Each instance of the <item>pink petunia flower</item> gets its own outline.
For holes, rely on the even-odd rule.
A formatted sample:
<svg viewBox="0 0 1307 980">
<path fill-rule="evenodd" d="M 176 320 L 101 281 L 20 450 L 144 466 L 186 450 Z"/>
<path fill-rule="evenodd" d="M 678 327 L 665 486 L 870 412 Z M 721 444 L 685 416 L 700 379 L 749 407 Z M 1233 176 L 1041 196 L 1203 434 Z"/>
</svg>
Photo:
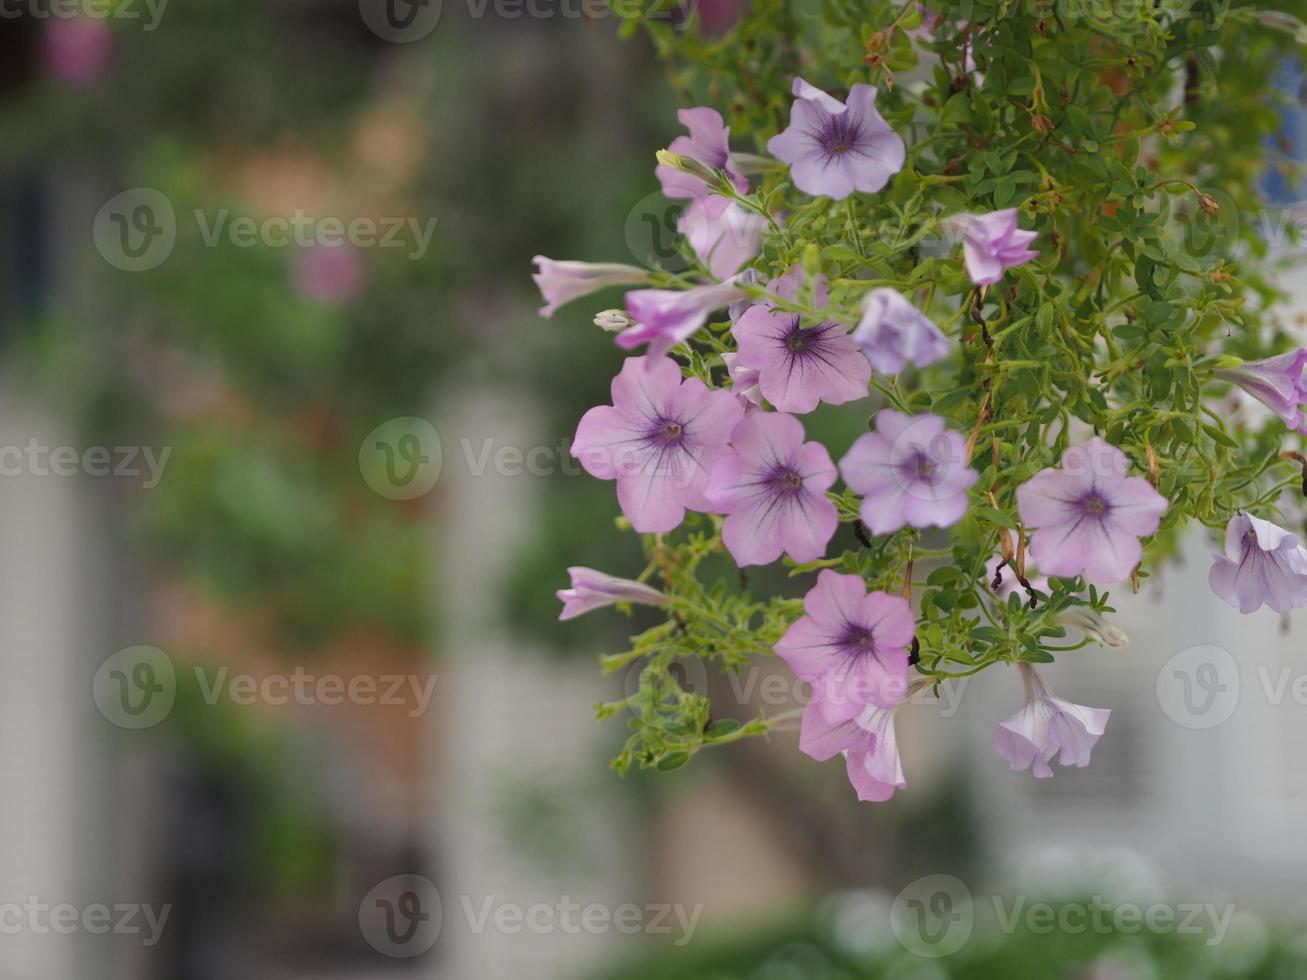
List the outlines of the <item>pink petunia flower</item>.
<svg viewBox="0 0 1307 980">
<path fill-rule="evenodd" d="M 1302 406 L 1307 403 L 1307 382 L 1304 378 L 1304 369 L 1307 365 L 1307 349 L 1300 349 L 1256 362 L 1245 363 L 1236 368 L 1220 369 L 1215 372 L 1215 377 L 1237 385 L 1277 413 L 1290 430 L 1307 434 L 1307 427 Z"/>
<path fill-rule="evenodd" d="M 792 106 L 789 128 L 768 141 L 768 151 L 790 166 L 793 184 L 806 194 L 841 200 L 856 191 L 867 193 L 879 191 L 904 165 L 906 150 L 903 140 L 884 120 L 875 107 L 876 88 L 866 84 L 853 84 L 846 104 L 799 78 L 795 78 L 792 89 L 796 99 Z"/>
<path fill-rule="evenodd" d="M 538 311 L 540 316 L 548 318 L 562 305 L 612 285 L 632 285 L 648 283 L 648 273 L 638 267 L 620 264 L 553 260 L 540 255 L 532 258 L 538 269 L 533 278 L 547 304 Z"/>
<path fill-rule="evenodd" d="M 626 309 L 638 323 L 615 338 L 619 346 L 630 350 L 646 342 L 651 364 L 677 344 L 687 340 L 703 327 L 710 313 L 747 296 L 745 291 L 732 284 L 727 283 L 693 287 L 688 290 L 649 289 L 626 293 Z"/>
<path fill-rule="evenodd" d="M 965 439 L 959 434 L 946 428 L 943 419 L 930 413 L 912 417 L 887 408 L 876 415 L 875 431 L 860 436 L 840 462 L 840 471 L 847 485 L 862 496 L 861 521 L 875 534 L 889 533 L 904 527 L 950 526 L 962 517 L 968 508 L 968 490 L 980 477 L 967 463 Z"/>
<path fill-rule="evenodd" d="M 945 226 L 962 233 L 965 268 L 972 281 L 978 285 L 991 285 L 1001 280 L 1006 269 L 1019 266 L 1039 256 L 1028 247 L 1038 236 L 1036 232 L 1019 230 L 1017 209 L 1012 208 L 983 215 L 964 214 L 947 219 Z"/>
<path fill-rule="evenodd" d="M 1060 765 L 1088 766 L 1094 745 L 1104 732 L 1111 713 L 1109 709 L 1094 708 L 1063 701 L 1051 695 L 1032 666 L 1026 663 L 1018 663 L 1026 691 L 1026 705 L 1017 714 L 996 726 L 994 736 L 996 750 L 1017 772 L 1032 768 L 1036 778 L 1049 778 L 1054 775 L 1049 764 L 1056 756 Z"/>
<path fill-rule="evenodd" d="M 760 252 L 766 221 L 762 216 L 742 207 L 735 202 L 723 197 L 709 197 L 692 202 L 678 220 L 678 230 L 686 239 L 714 278 L 721 280 L 729 278 L 739 271 L 741 266 L 756 256 Z"/>
<path fill-rule="evenodd" d="M 619 504 L 635 530 L 641 533 L 666 532 L 681 524 L 686 508 L 706 512 L 712 508 L 703 495 L 713 463 L 726 453 L 730 434 L 744 414 L 739 401 L 726 390 L 710 390 L 697 378 L 682 380 L 679 366 L 668 358 L 629 357 L 612 383 L 612 406 L 597 406 L 586 412 L 579 424 L 570 452 L 593 477 L 616 480 Z"/>
<path fill-rule="evenodd" d="M 671 601 L 665 594 L 645 584 L 631 580 L 608 575 L 590 568 L 577 566 L 568 568 L 571 584 L 570 589 L 556 591 L 556 595 L 565 605 L 559 616 L 560 621 L 570 620 L 595 609 L 626 602 L 653 605 L 666 605 Z"/>
<path fill-rule="evenodd" d="M 775 652 L 786 661 L 799 679 L 813 686 L 813 701 L 829 724 L 856 719 L 869 704 L 889 709 L 902 701 L 907 693 L 908 649 L 916 630 L 913 615 L 906 600 L 880 591 L 869 593 L 861 576 L 840 574 L 825 568 L 804 600 L 805 615 L 797 620 L 774 646 Z"/>
<path fill-rule="evenodd" d="M 316 244 L 297 250 L 293 266 L 293 281 L 297 293 L 307 299 L 327 305 L 344 305 L 357 298 L 366 284 L 367 269 L 357 249 L 347 244 L 332 245 Z"/>
<path fill-rule="evenodd" d="M 780 411 L 802 413 L 813 411 L 819 403 L 841 404 L 867 397 L 872 368 L 844 324 L 828 320 L 803 328 L 799 314 L 782 312 L 765 303 L 750 307 L 731 328 L 738 347 L 738 365 L 758 372 L 760 388 L 765 398 Z M 803 279 L 800 266 L 769 283 L 769 292 L 793 300 Z M 814 304 L 824 306 L 827 300 L 824 277 L 819 277 L 813 286 Z"/>
<path fill-rule="evenodd" d="M 103 18 L 82 15 L 73 17 L 54 17 L 46 25 L 44 38 L 45 58 L 49 73 L 63 81 L 81 85 L 91 84 L 103 78 L 109 69 L 113 55 L 114 39 L 112 29 Z"/>
<path fill-rule="evenodd" d="M 810 562 L 822 557 L 839 524 L 837 507 L 825 494 L 837 479 L 837 471 L 825 447 L 816 442 L 804 442 L 804 427 L 795 417 L 786 414 L 757 412 L 747 414 L 731 434 L 731 452 L 716 461 L 704 494 L 716 510 L 727 515 L 722 528 L 723 541 L 738 566 L 769 564 L 786 552 L 795 562 Z"/>
<path fill-rule="evenodd" d="M 1126 581 L 1142 556 L 1140 539 L 1154 534 L 1169 503 L 1143 478 L 1126 476 L 1130 464 L 1122 451 L 1095 436 L 1090 442 L 1066 449 L 1058 469 L 1046 468 L 1016 489 L 1018 513 L 1025 525 L 1036 529 L 1031 537 L 1030 554 L 1047 575 L 1069 577 L 1081 574 L 1100 585 Z"/>
<path fill-rule="evenodd" d="M 1294 534 L 1274 524 L 1241 512 L 1228 521 L 1224 554 L 1213 555 L 1215 560 L 1209 574 L 1209 584 L 1216 595 L 1245 614 L 1255 612 L 1264 604 L 1273 610 L 1283 613 L 1307 605 L 1307 553 Z"/>
<path fill-rule="evenodd" d="M 875 369 L 886 374 L 897 374 L 909 363 L 923 367 L 946 357 L 950 350 L 948 338 L 938 327 L 896 290 L 889 288 L 876 288 L 869 292 L 863 302 L 863 316 L 852 336 Z"/>
<path fill-rule="evenodd" d="M 668 148 L 672 153 L 693 159 L 712 169 L 725 171 L 738 191 L 742 194 L 748 191 L 748 181 L 737 169 L 731 158 L 729 143 L 729 130 L 720 114 L 710 107 L 696 107 L 680 110 L 677 117 L 689 132 L 689 136 L 681 136 L 672 141 Z M 711 194 L 710 188 L 699 178 L 675 167 L 661 164 L 655 170 L 665 196 L 676 199 L 681 198 L 703 199 Z"/>
<path fill-rule="evenodd" d="M 895 709 L 868 706 L 856 719 L 837 723 L 827 721 L 817 703 L 811 703 L 803 713 L 800 735 L 800 750 L 818 761 L 826 761 L 842 753 L 845 757 L 849 780 L 857 792 L 859 800 L 865 802 L 884 802 L 906 785 L 898 750 L 893 718 Z"/>
</svg>

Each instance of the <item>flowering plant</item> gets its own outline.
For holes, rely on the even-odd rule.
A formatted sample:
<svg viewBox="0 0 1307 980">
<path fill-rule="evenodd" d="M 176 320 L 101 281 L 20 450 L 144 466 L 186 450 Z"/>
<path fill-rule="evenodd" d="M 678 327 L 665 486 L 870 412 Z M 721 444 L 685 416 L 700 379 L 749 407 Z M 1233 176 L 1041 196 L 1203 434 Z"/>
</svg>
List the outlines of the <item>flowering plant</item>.
<svg viewBox="0 0 1307 980">
<path fill-rule="evenodd" d="M 680 32 L 649 10 L 640 16 L 685 95 L 700 85 L 729 111 L 700 106 L 680 113 L 687 132 L 656 155 L 664 195 L 679 201 L 687 271 L 537 260 L 544 313 L 614 283 L 628 285 L 623 307 L 597 316 L 626 353 L 606 404 L 581 418 L 572 450 L 590 475 L 613 482 L 625 521 L 642 536 L 649 564 L 637 581 L 588 590 L 583 574 L 563 596 L 570 616 L 578 604 L 650 603 L 667 614 L 606 666 L 642 665 L 638 687 L 600 715 L 631 708 L 633 733 L 615 765 L 676 769 L 701 748 L 771 731 L 789 716 L 717 720 L 704 693 L 683 689 L 670 667 L 684 657 L 729 671 L 776 654 L 813 690 L 802 716 L 800 749 L 819 760 L 843 754 L 859 798 L 881 801 L 906 784 L 894 740 L 893 711 L 910 696 L 996 665 L 1015 665 L 1027 695 L 1024 709 L 995 728 L 995 748 L 1017 768 L 1051 777 L 1050 761 L 1086 766 L 1110 713 L 1053 697 L 1036 666 L 1095 642 L 1120 645 L 1107 589 L 1140 589 L 1187 522 L 1227 531 L 1210 579 L 1216 594 L 1245 612 L 1307 604 L 1307 550 L 1274 519 L 1302 481 L 1306 357 L 1270 312 L 1278 294 L 1257 268 L 1267 249 L 1254 222 L 1260 147 L 1280 124 L 1276 103 L 1248 65 L 1277 58 L 1297 45 L 1298 20 L 1207 0 L 1098 5 L 1039 0 L 826 4 L 808 14 L 768 0 L 720 41 Z M 806 584 L 805 598 L 758 597 L 700 577 L 708 559 L 724 556 L 743 569 L 779 561 Z M 868 431 L 847 445 L 811 440 L 803 417 L 822 406 L 868 418 Z"/>
</svg>

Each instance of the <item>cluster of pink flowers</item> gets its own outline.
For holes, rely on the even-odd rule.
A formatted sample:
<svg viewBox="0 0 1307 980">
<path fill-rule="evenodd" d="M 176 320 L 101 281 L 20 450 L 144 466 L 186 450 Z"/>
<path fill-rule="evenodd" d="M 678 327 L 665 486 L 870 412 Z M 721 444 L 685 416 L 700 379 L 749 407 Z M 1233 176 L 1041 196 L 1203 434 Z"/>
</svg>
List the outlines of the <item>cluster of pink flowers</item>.
<svg viewBox="0 0 1307 980">
<path fill-rule="evenodd" d="M 883 410 L 836 464 L 825 446 L 807 439 L 799 415 L 867 397 L 874 372 L 897 374 L 910 364 L 922 368 L 949 356 L 952 341 L 898 289 L 872 288 L 864 295 L 858 323 L 805 318 L 793 309 L 827 310 L 830 286 L 822 275 L 809 281 L 797 264 L 759 289 L 763 277 L 752 267 L 772 218 L 748 207 L 749 184 L 729 146 L 729 131 L 717 111 L 695 107 L 679 114 L 689 133 L 674 141 L 656 171 L 666 196 L 688 202 L 679 227 L 713 280 L 686 288 L 640 288 L 625 294 L 625 314 L 603 314 L 624 350 L 646 346 L 645 355 L 628 358 L 612 383 L 612 403 L 588 410 L 578 427 L 571 451 L 590 475 L 615 482 L 621 510 L 638 533 L 669 532 L 692 510 L 722 515 L 722 544 L 741 568 L 788 559 L 805 564 L 823 559 L 840 522 L 831 490 L 839 478 L 861 498 L 861 521 L 872 534 L 954 524 L 965 515 L 978 473 L 970 466 L 967 441 L 938 415 Z M 802 719 L 801 750 L 820 760 L 843 754 L 860 799 L 884 800 L 905 784 L 894 732 L 894 713 L 910 694 L 909 652 L 916 628 L 907 599 L 867 589 L 862 577 L 823 570 L 803 602 L 805 611 L 774 648 L 814 693 Z M 1147 479 L 1129 475 L 1130 462 L 1122 451 L 1097 437 L 1065 449 L 1058 466 L 1042 470 L 1016 490 L 1018 517 L 1032 533 L 1029 553 L 1045 574 L 1108 585 L 1128 580 L 1141 559 L 1141 541 L 1156 532 L 1168 504 Z M 800 191 L 834 200 L 882 190 L 905 163 L 906 145 L 876 110 L 874 87 L 855 84 L 844 102 L 796 78 L 790 126 L 767 143 Z M 1211 576 L 1214 590 L 1246 612 L 1264 603 L 1278 609 L 1307 604 L 1307 553 L 1287 531 L 1239 514 Z M 1110 712 L 1055 699 L 1030 665 L 1021 663 L 1027 706 L 995 730 L 995 747 L 1016 768 L 1051 776 L 1050 761 L 1085 766 Z M 961 234 L 963 267 L 980 290 L 1037 256 L 1013 209 L 984 215 L 953 215 L 943 223 Z M 537 260 L 545 317 L 564 303 L 613 284 L 654 285 L 649 273 L 632 266 Z M 1289 425 L 1302 426 L 1304 353 L 1231 372 L 1228 378 L 1275 406 Z M 721 355 L 723 388 L 687 376 L 668 354 L 697 335 L 716 311 L 728 308 L 735 350 Z M 616 602 L 675 603 L 647 585 L 573 568 L 573 588 L 562 592 L 566 617 Z M 1100 623 L 1099 637 L 1122 636 Z"/>
</svg>

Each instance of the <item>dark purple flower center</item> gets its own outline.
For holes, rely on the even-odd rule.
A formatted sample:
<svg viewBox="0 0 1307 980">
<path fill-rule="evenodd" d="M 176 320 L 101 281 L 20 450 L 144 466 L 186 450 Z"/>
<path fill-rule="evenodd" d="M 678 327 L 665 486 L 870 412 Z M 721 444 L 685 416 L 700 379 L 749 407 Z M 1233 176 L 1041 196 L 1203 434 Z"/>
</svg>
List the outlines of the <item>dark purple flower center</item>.
<svg viewBox="0 0 1307 980">
<path fill-rule="evenodd" d="M 817 136 L 817 140 L 827 158 L 833 158 L 859 149 L 864 137 L 863 126 L 847 112 L 832 116 L 825 122 Z"/>
<path fill-rule="evenodd" d="M 848 657 L 859 657 L 874 653 L 875 647 L 875 637 L 873 631 L 864 626 L 853 623 L 846 623 L 840 636 L 839 645 Z"/>
<path fill-rule="evenodd" d="M 646 434 L 646 440 L 662 448 L 670 448 L 680 445 L 685 435 L 683 424 L 679 420 L 667 418 L 658 418 L 652 425 Z"/>
<path fill-rule="evenodd" d="M 767 489 L 774 495 L 783 497 L 794 496 L 801 492 L 803 485 L 802 476 L 788 465 L 780 464 L 766 478 Z"/>
<path fill-rule="evenodd" d="M 1095 518 L 1101 518 L 1107 515 L 1110 510 L 1110 504 L 1096 491 L 1090 491 L 1080 500 L 1080 507 L 1086 515 Z"/>
<path fill-rule="evenodd" d="M 781 338 L 786 349 L 795 360 L 815 359 L 829 362 L 830 346 L 828 339 L 831 332 L 839 326 L 831 321 L 825 321 L 808 328 L 801 327 L 798 315 L 792 317 L 788 328 Z"/>
<path fill-rule="evenodd" d="M 917 449 L 905 460 L 900 465 L 900 470 L 907 482 L 933 485 L 941 479 L 942 474 L 939 462 L 923 450 Z"/>
</svg>

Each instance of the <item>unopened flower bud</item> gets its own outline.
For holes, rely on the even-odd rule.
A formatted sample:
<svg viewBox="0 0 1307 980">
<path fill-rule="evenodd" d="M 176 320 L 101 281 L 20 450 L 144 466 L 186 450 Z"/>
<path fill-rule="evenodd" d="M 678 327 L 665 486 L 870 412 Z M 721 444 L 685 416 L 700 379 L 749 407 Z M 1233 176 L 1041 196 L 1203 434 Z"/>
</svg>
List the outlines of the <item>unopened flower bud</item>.
<svg viewBox="0 0 1307 980">
<path fill-rule="evenodd" d="M 1216 215 L 1220 210 L 1220 204 L 1213 198 L 1203 193 L 1199 193 L 1199 204 L 1204 213 L 1211 215 Z"/>
<path fill-rule="evenodd" d="M 601 312 L 595 316 L 594 323 L 605 331 L 617 333 L 625 330 L 634 325 L 635 321 L 622 309 L 609 309 Z"/>
<path fill-rule="evenodd" d="M 1098 612 L 1089 606 L 1073 607 L 1056 617 L 1059 624 L 1078 629 L 1104 646 L 1116 649 L 1124 648 L 1129 642 L 1129 637 L 1125 632 L 1109 622 Z"/>
<path fill-rule="evenodd" d="M 675 153 L 669 150 L 663 149 L 656 152 L 657 163 L 678 170 L 693 176 L 711 186 L 722 184 L 722 178 L 720 174 L 694 158 Z"/>
</svg>

